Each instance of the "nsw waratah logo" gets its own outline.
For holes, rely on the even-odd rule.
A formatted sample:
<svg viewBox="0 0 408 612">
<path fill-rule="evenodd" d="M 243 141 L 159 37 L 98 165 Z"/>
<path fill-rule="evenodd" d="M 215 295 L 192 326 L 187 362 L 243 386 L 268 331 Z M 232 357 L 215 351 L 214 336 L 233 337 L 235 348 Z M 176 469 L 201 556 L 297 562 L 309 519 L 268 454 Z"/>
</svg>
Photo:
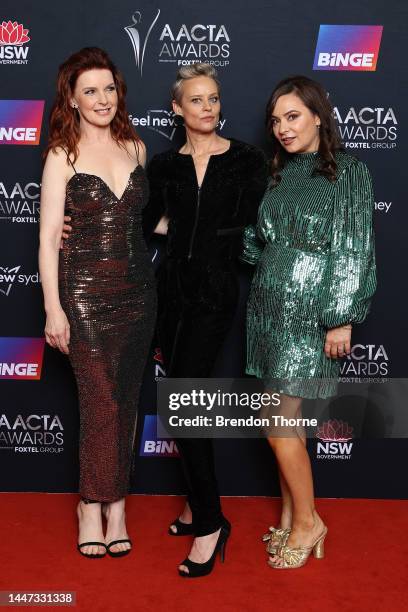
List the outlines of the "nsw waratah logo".
<svg viewBox="0 0 408 612">
<path fill-rule="evenodd" d="M 335 419 L 323 423 L 317 430 L 316 437 L 324 441 L 346 441 L 352 439 L 353 428 L 348 425 L 348 423 Z"/>
<path fill-rule="evenodd" d="M 382 34 L 383 26 L 343 25 L 320 25 L 319 33 L 314 60 L 313 70 L 367 71 L 375 71 L 376 69 Z"/>
<path fill-rule="evenodd" d="M 317 459 L 350 459 L 353 443 L 349 441 L 353 438 L 353 428 L 346 422 L 334 419 L 323 423 L 318 428 L 316 436 L 320 441 L 317 444 Z"/>
<path fill-rule="evenodd" d="M 7 22 L 3 21 L 0 27 L 0 45 L 11 45 L 20 46 L 25 43 L 30 41 L 28 34 L 29 30 L 25 28 L 22 24 L 18 24 L 16 21 L 12 22 L 10 20 Z"/>
<path fill-rule="evenodd" d="M 3 21 L 0 25 L 0 64 L 27 64 L 27 59 L 29 47 L 24 45 L 30 41 L 30 37 L 28 36 L 29 30 L 16 21 Z"/>
</svg>

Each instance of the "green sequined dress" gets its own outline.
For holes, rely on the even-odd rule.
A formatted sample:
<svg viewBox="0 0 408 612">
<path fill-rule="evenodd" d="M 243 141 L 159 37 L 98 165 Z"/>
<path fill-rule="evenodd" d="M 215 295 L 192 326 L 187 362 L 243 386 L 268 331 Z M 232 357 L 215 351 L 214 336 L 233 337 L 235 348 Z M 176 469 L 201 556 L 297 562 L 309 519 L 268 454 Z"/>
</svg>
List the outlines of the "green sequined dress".
<svg viewBox="0 0 408 612">
<path fill-rule="evenodd" d="M 256 265 L 247 307 L 247 373 L 263 379 L 267 386 L 286 394 L 307 398 L 324 398 L 335 395 L 341 361 L 327 358 L 323 350 L 327 329 L 342 325 L 362 322 L 368 313 L 370 301 L 376 287 L 374 245 L 372 229 L 373 194 L 370 174 L 364 164 L 345 152 L 337 152 L 337 180 L 333 182 L 315 172 L 317 153 L 294 154 L 288 161 L 281 173 L 281 183 L 266 191 L 259 210 L 257 226 L 250 226 L 245 230 L 243 260 Z"/>
</svg>

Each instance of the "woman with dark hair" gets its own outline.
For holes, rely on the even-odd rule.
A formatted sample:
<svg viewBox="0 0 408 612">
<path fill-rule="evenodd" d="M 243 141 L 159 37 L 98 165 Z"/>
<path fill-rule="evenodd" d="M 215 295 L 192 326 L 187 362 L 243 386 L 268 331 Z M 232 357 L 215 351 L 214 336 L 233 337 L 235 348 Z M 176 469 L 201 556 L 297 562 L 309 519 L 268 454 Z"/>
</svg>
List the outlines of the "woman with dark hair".
<svg viewBox="0 0 408 612">
<path fill-rule="evenodd" d="M 178 121 L 183 123 L 186 131 L 186 143 L 178 150 L 170 150 L 155 156 L 147 167 L 151 194 L 144 216 L 145 229 L 148 235 L 162 216 L 168 221 L 167 258 L 158 273 L 158 331 L 167 375 L 171 377 L 192 378 L 210 378 L 218 354 L 232 325 L 239 295 L 236 260 L 242 249 L 242 236 L 245 226 L 255 224 L 259 204 L 267 183 L 266 159 L 260 149 L 234 139 L 223 139 L 216 131 L 220 118 L 220 86 L 215 69 L 207 64 L 194 64 L 180 69 L 172 90 L 173 107 Z M 231 526 L 222 513 L 215 472 L 212 440 L 201 438 L 182 438 L 177 440 L 188 487 L 188 501 L 180 517 L 173 522 L 169 530 L 170 535 L 195 535 L 190 555 L 179 565 L 179 574 L 184 577 L 204 576 L 212 570 L 216 553 L 223 551 Z"/>
<path fill-rule="evenodd" d="M 50 132 L 42 181 L 40 241 L 39 258 L 46 314 L 45 336 L 48 344 L 68 355 L 73 368 L 78 388 L 80 414 L 80 500 L 77 510 L 79 525 L 78 551 L 89 558 L 103 557 L 107 553 L 115 557 L 128 554 L 132 546 L 125 525 L 125 496 L 128 490 L 132 459 L 139 390 L 155 322 L 156 296 L 154 275 L 142 231 L 142 211 L 147 201 L 148 187 L 143 166 L 145 162 L 145 147 L 130 125 L 125 104 L 126 87 L 123 78 L 106 53 L 99 48 L 85 48 L 70 57 L 60 66 L 57 83 L 57 94 L 50 118 Z M 61 252 L 59 248 L 65 210 L 71 218 L 74 231 Z M 107 531 L 104 537 L 102 526 L 102 510 L 107 520 Z"/>
<path fill-rule="evenodd" d="M 300 419 L 302 398 L 325 398 L 335 395 L 341 358 L 350 353 L 352 325 L 362 322 L 368 313 L 370 301 L 376 287 L 374 248 L 372 226 L 373 195 L 370 175 L 364 164 L 342 150 L 327 93 L 319 84 L 305 77 L 299 76 L 282 80 L 273 91 L 266 110 L 266 125 L 272 139 L 272 153 L 270 185 L 260 207 L 256 231 L 249 227 L 245 237 L 244 261 L 258 265 L 253 278 L 247 309 L 247 372 L 263 379 L 268 389 L 281 393 L 279 416 Z M 275 569 L 300 567 L 306 562 L 312 550 L 317 558 L 323 557 L 323 547 L 327 529 L 315 508 L 312 475 L 304 432 L 301 428 L 277 428 L 267 434 L 278 463 L 283 502 L 280 525 L 264 536 L 270 556 L 269 563 Z"/>
</svg>

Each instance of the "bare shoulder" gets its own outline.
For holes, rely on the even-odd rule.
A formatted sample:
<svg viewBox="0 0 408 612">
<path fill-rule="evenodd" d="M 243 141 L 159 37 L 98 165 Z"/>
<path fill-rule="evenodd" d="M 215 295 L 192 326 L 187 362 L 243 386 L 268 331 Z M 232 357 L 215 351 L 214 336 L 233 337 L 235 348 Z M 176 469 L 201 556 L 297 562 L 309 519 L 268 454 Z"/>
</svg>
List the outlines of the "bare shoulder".
<svg viewBox="0 0 408 612">
<path fill-rule="evenodd" d="M 146 147 L 144 143 L 141 139 L 135 140 L 130 140 L 126 141 L 125 145 L 128 152 L 131 157 L 135 159 L 136 163 L 137 161 L 144 167 L 146 163 Z"/>
<path fill-rule="evenodd" d="M 64 178 L 65 182 L 67 181 L 72 173 L 68 160 L 66 150 L 62 147 L 57 147 L 56 149 L 52 149 L 48 152 L 45 163 L 44 168 L 44 175 L 52 175 L 58 178 Z"/>
</svg>

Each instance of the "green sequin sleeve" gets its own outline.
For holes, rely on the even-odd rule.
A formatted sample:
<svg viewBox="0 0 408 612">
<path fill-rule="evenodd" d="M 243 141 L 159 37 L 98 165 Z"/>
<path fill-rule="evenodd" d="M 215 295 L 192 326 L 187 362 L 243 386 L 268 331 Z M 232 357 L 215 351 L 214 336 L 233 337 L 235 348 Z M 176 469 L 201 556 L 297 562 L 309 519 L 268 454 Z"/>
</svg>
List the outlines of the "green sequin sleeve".
<svg viewBox="0 0 408 612">
<path fill-rule="evenodd" d="M 355 162 L 344 170 L 337 183 L 335 193 L 330 255 L 324 283 L 323 307 L 321 321 L 325 327 L 332 328 L 351 323 L 361 323 L 368 313 L 371 299 L 376 287 L 376 273 L 372 217 L 374 202 L 371 178 L 367 167 L 361 162 Z"/>
<path fill-rule="evenodd" d="M 261 239 L 257 231 L 257 223 L 258 213 L 262 203 L 268 183 L 268 171 L 267 160 L 263 153 L 259 153 L 256 161 L 256 165 L 252 173 L 251 179 L 249 184 L 243 195 L 248 201 L 248 213 L 247 224 L 243 233 L 243 245 L 242 252 L 238 258 L 242 261 L 254 265 L 258 262 L 264 248 L 265 244 Z"/>
<path fill-rule="evenodd" d="M 239 258 L 241 260 L 252 265 L 256 265 L 263 251 L 265 244 L 258 236 L 257 231 L 257 227 L 254 225 L 247 225 L 244 231 L 243 238 L 243 249 L 242 253 Z"/>
</svg>

